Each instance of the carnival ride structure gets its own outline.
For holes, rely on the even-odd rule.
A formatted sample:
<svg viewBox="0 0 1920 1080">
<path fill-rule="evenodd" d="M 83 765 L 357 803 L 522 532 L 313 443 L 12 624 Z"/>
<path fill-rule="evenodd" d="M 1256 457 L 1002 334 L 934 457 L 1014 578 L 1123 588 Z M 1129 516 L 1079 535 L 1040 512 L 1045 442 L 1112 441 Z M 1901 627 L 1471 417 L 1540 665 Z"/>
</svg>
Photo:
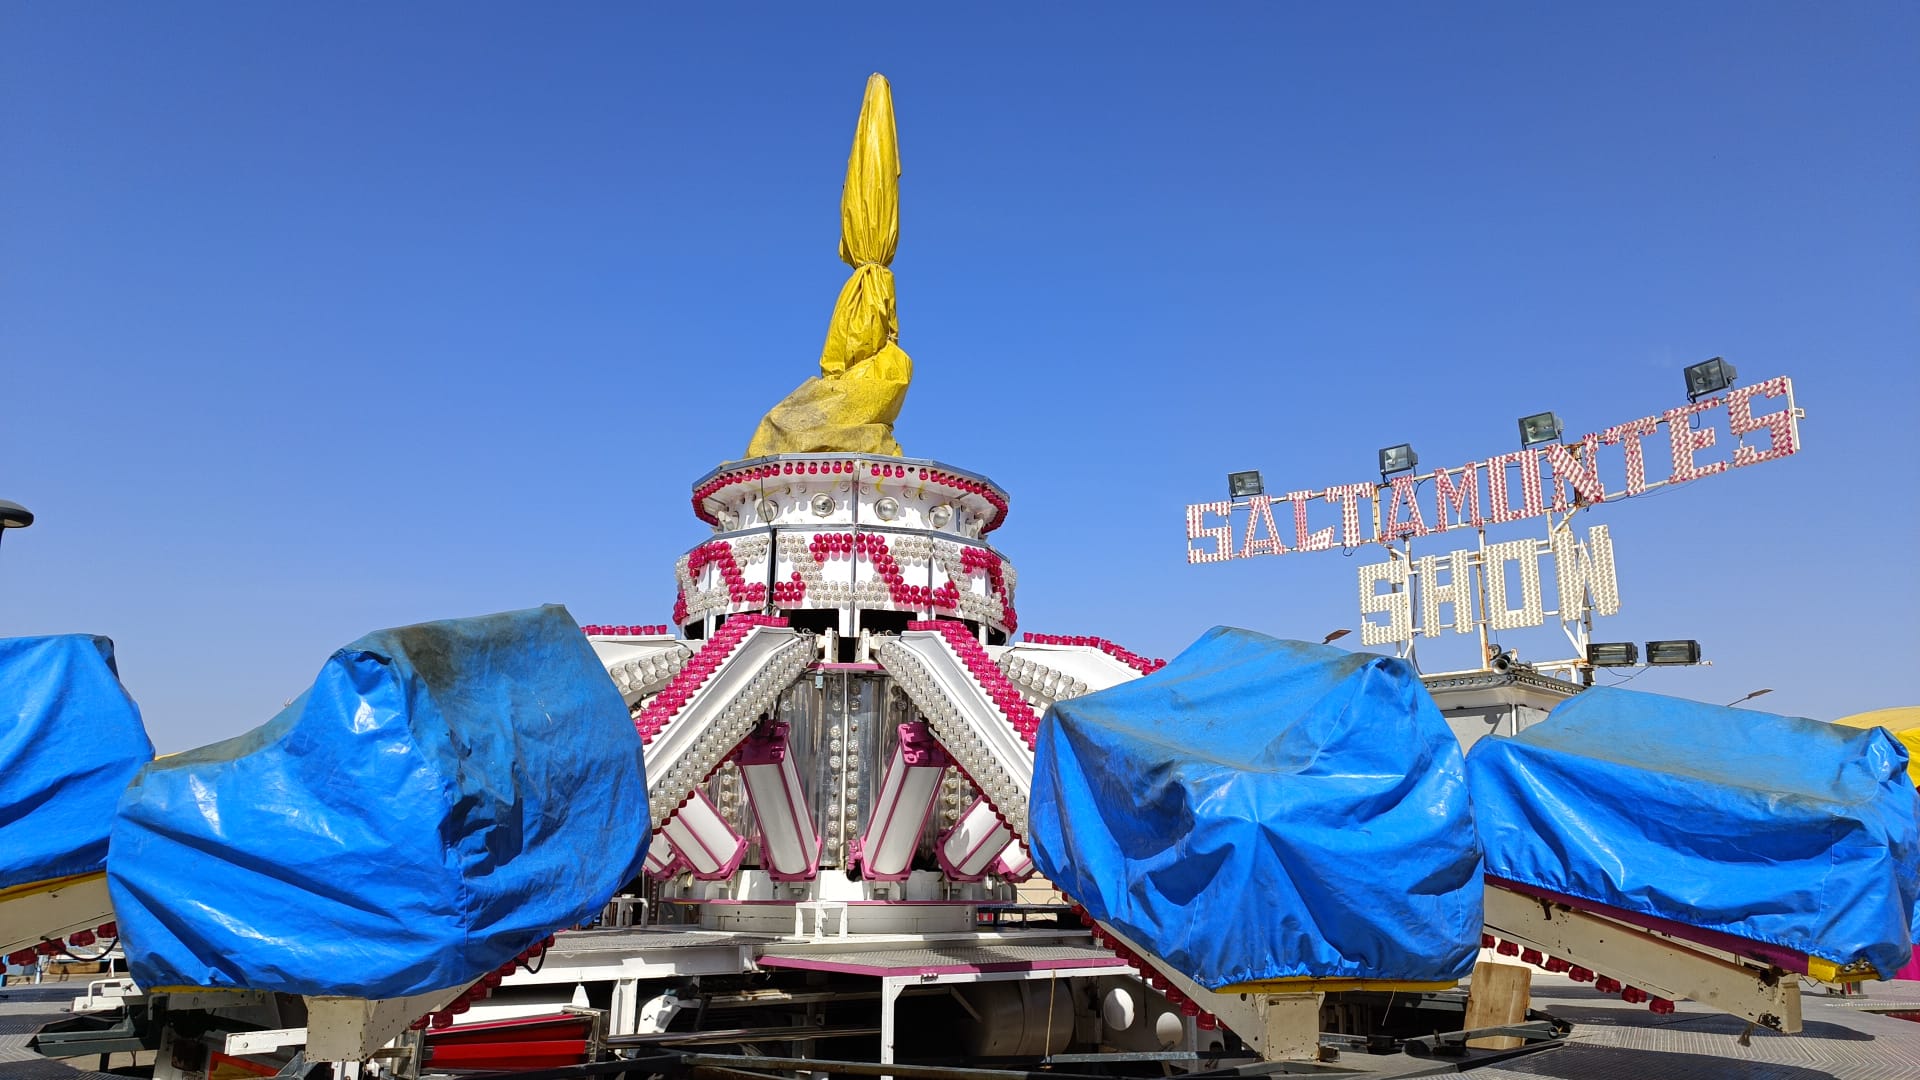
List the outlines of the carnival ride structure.
<svg viewBox="0 0 1920 1080">
<path fill-rule="evenodd" d="M 1687 907 L 1642 910 L 1630 882 L 1614 894 L 1511 868 L 1544 849 L 1512 842 L 1590 820 L 1563 800 L 1468 800 L 1517 758 L 1483 741 L 1463 762 L 1420 680 L 1403 661 L 1242 635 L 1231 664 L 1198 647 L 1170 666 L 1098 637 L 1021 633 L 1015 569 L 988 539 L 1009 515 L 1008 492 L 979 473 L 898 453 L 891 432 L 911 367 L 898 349 L 889 261 L 898 231 L 890 96 L 871 81 L 843 205 L 843 256 L 854 265 L 816 378 L 775 409 L 754 439 L 782 449 L 723 465 L 694 482 L 691 510 L 712 532 L 676 562 L 672 625 L 577 627 L 557 608 L 474 629 L 376 635 L 343 651 L 290 713 L 242 740 L 149 767 L 96 821 L 117 911 L 139 911 L 126 942 L 136 981 L 94 988 L 76 1008 L 104 1013 L 168 995 L 166 1041 L 278 1065 L 291 1054 L 401 1072 L 540 1065 L 714 1043 L 787 1046 L 793 1058 L 963 1056 L 1036 1060 L 1099 1049 L 1183 1069 L 1242 1048 L 1266 1060 L 1316 1060 L 1327 1015 L 1354 1016 L 1370 992 L 1439 993 L 1485 948 L 1665 1011 L 1687 997 L 1784 1033 L 1800 1029 L 1800 976 L 1831 982 L 1882 975 L 1892 938 L 1910 935 L 1914 827 L 1904 751 L 1879 731 L 1825 745 L 1858 779 L 1843 798 L 1807 801 L 1805 836 L 1857 844 L 1848 879 L 1875 929 L 1836 940 L 1745 938 L 1739 918 L 1690 921 Z M 1167 938 L 1166 926 L 1224 901 L 1232 919 L 1292 919 L 1279 885 L 1316 902 L 1323 932 L 1291 936 L 1207 916 L 1214 935 L 1258 948 L 1219 965 Z M 382 791 L 419 780 L 418 814 L 385 831 L 324 792 L 359 761 Z M 1435 903 L 1377 912 L 1363 935 L 1345 936 L 1339 901 L 1418 867 Z M 76 945 L 96 906 L 76 899 L 15 934 L 41 956 Z M 1306 823 L 1330 838 L 1363 815 L 1380 848 L 1358 866 L 1304 841 Z M 1620 865 L 1714 825 L 1703 818 L 1627 836 L 1607 852 Z M 279 926 L 264 899 L 290 912 L 349 909 L 368 926 L 329 936 L 330 917 Z M 1248 870 L 1228 881 L 1188 842 L 1205 827 Z M 1266 792 L 1215 818 L 1143 813 L 1142 806 L 1222 808 L 1227 790 Z M 1374 827 L 1398 807 L 1439 815 L 1441 835 Z M 1633 798 L 1640 782 L 1618 763 L 1588 799 Z M 493 873 L 515 884 L 480 904 L 448 899 Z M 161 1080 L 204 1077 L 206 1057 L 166 1055 Z M 377 881 L 386 860 L 420 868 L 433 887 Z M 1541 736 L 1522 749 L 1547 757 L 1588 749 Z M 1655 774 L 1690 747 L 1648 742 Z M 224 778 L 225 815 L 193 795 Z M 378 773 L 408 754 L 431 774 Z M 222 833 L 221 820 L 253 820 L 255 834 Z M 1482 881 L 1482 849 L 1508 860 Z M 292 823 L 279 791 L 305 792 Z M 1368 800 L 1341 777 L 1381 785 Z"/>
</svg>

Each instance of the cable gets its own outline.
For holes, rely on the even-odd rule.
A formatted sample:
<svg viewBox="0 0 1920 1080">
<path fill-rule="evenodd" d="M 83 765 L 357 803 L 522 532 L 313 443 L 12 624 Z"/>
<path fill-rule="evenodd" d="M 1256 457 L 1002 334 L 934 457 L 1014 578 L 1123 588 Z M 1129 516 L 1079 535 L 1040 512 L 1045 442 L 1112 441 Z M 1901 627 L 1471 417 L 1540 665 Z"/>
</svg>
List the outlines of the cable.
<svg viewBox="0 0 1920 1080">
<path fill-rule="evenodd" d="M 74 962 L 89 963 L 106 959 L 113 950 L 118 947 L 119 939 L 117 935 L 104 946 L 99 953 L 91 956 L 82 955 L 74 951 L 70 945 L 63 945 L 62 954 L 65 958 Z"/>
</svg>

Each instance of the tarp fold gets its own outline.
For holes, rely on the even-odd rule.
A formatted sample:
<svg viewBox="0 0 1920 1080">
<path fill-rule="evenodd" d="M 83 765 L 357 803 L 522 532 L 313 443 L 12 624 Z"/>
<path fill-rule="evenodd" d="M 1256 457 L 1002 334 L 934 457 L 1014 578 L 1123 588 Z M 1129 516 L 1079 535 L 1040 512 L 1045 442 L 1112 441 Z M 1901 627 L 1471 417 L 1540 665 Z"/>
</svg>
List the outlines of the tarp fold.
<svg viewBox="0 0 1920 1080">
<path fill-rule="evenodd" d="M 1862 957 L 1887 978 L 1912 959 L 1911 916 L 1920 886 L 1920 829 L 1906 751 L 1890 734 L 1605 687 L 1588 690 L 1556 707 L 1548 718 L 1511 738 L 1479 740 L 1466 761 L 1488 875 L 1641 914 L 1779 946 L 1843 965 Z"/>
<path fill-rule="evenodd" d="M 400 997 L 461 985 L 500 965 L 552 930 L 585 919 L 639 872 L 647 841 L 648 815 L 641 745 L 619 694 L 566 610 L 552 607 L 375 631 L 333 654 L 307 691 L 266 725 L 237 738 L 152 763 L 126 791 L 112 835 L 108 878 L 133 976 L 147 989 L 190 986 L 375 998 Z"/>
<path fill-rule="evenodd" d="M 1030 819 L 1032 854 L 1042 873 L 1091 913 L 1207 988 L 1289 978 L 1442 981 L 1463 977 L 1470 969 L 1482 927 L 1482 877 L 1459 746 L 1409 664 L 1393 659 L 1216 627 L 1157 674 L 1050 707 L 1038 737 Z"/>
<path fill-rule="evenodd" d="M 137 706 L 120 683 L 111 640 L 101 636 L 73 634 L 0 639 L 0 890 L 101 871 L 107 853 L 109 828 L 120 793 L 154 753 Z"/>
</svg>

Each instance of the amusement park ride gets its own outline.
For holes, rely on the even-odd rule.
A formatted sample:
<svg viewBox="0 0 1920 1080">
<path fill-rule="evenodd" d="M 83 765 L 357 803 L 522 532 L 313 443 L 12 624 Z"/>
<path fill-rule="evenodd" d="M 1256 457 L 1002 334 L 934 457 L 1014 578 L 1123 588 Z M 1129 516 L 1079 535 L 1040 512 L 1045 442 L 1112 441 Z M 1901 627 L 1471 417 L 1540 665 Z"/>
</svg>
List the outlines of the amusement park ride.
<svg viewBox="0 0 1920 1080">
<path fill-rule="evenodd" d="M 1379 1007 L 1390 993 L 1444 1014 L 1453 982 L 1305 976 L 1211 990 L 1128 927 L 1100 919 L 1036 874 L 1035 767 L 1053 707 L 1150 679 L 1166 665 L 1099 637 L 1021 633 L 1014 567 L 988 539 L 1009 515 L 1008 492 L 984 475 L 901 453 L 891 434 L 912 367 L 897 345 L 890 262 L 898 234 L 891 98 L 877 75 L 869 87 L 843 201 L 844 257 L 856 268 L 836 310 L 821 377 L 809 379 L 763 421 L 747 458 L 718 467 L 693 484 L 692 512 L 712 533 L 676 561 L 672 625 L 583 627 L 644 746 L 646 851 L 638 878 L 604 883 L 615 896 L 588 928 L 547 927 L 459 983 L 393 997 L 289 992 L 247 983 L 165 988 L 103 978 L 75 1003 L 76 1022 L 40 1037 L 42 1052 L 61 1056 L 155 1047 L 163 1080 L 269 1074 L 332 1061 L 337 1075 L 556 1067 L 624 1056 L 636 1071 L 860 1072 L 934 1075 L 902 1060 L 1052 1061 L 1057 1067 L 1199 1071 L 1238 1056 L 1307 1063 L 1322 1058 L 1322 1033 L 1391 1034 Z M 1873 964 L 1839 961 L 1496 876 L 1485 878 L 1482 949 L 1664 1011 L 1686 998 L 1783 1033 L 1800 1031 L 1802 979 L 1834 984 L 1876 977 Z M 115 846 L 101 872 L 0 892 L 0 951 L 38 960 L 106 945 L 115 934 Z M 1307 526 L 1307 503 L 1339 507 L 1355 536 L 1355 501 L 1331 489 L 1196 508 L 1189 513 L 1190 562 L 1324 546 Z M 1582 690 L 1575 682 L 1489 669 L 1427 680 L 1462 739 L 1518 735 L 1523 705 L 1531 718 Z M 1389 570 L 1362 579 L 1364 605 L 1385 594 L 1383 642 L 1477 623 L 1463 614 L 1437 624 L 1432 596 L 1472 608 L 1465 589 L 1449 593 L 1433 567 L 1397 553 Z M 1587 484 L 1597 448 L 1653 434 L 1626 424 L 1566 447 L 1537 450 L 1521 509 L 1545 516 L 1539 459 L 1578 501 L 1605 492 Z M 1370 486 L 1394 502 L 1364 542 L 1393 543 L 1486 522 L 1466 515 L 1456 469 L 1452 510 L 1429 527 L 1403 484 Z M 1491 548 L 1481 543 L 1449 565 L 1455 581 L 1499 562 L 1562 555 L 1596 583 L 1594 545 Z M 1752 422 L 1751 403 L 1791 389 L 1781 381 L 1754 386 L 1733 404 Z M 1253 505 L 1244 540 L 1212 521 Z M 1789 414 L 1769 430 L 1780 453 L 1798 444 Z M 1274 529 L 1273 508 L 1292 500 L 1300 530 Z M 751 1067 L 701 1048 L 755 1047 Z M 1512 1030 L 1538 1041 L 1554 1034 L 1538 1025 Z"/>
</svg>

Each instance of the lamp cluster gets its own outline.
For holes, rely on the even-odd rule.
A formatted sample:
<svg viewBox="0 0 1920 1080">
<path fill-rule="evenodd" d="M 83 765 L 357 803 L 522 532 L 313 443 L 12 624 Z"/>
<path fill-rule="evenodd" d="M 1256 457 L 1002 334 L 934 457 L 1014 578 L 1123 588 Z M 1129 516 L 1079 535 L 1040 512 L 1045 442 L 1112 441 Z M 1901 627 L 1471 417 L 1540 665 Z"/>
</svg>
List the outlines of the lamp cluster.
<svg viewBox="0 0 1920 1080">
<path fill-rule="evenodd" d="M 1719 356 L 1686 368 L 1683 373 L 1689 403 L 1729 388 L 1735 380 L 1736 369 Z M 1564 435 L 1564 425 L 1556 413 L 1549 411 L 1523 417 L 1517 420 L 1521 449 L 1531 449 L 1558 443 Z M 1411 445 L 1403 443 L 1378 450 L 1379 472 L 1383 481 L 1390 476 L 1412 472 L 1418 468 L 1419 456 Z M 1239 499 L 1264 494 L 1264 479 L 1258 470 L 1229 472 L 1228 479 L 1230 498 Z"/>
<path fill-rule="evenodd" d="M 1646 643 L 1646 664 L 1659 666 L 1672 665 L 1694 665 L 1702 662 L 1702 649 L 1697 639 L 1650 641 Z M 1604 643 L 1590 643 L 1587 647 L 1587 663 L 1597 667 L 1637 666 L 1640 662 L 1640 648 L 1636 642 L 1608 642 Z"/>
</svg>

